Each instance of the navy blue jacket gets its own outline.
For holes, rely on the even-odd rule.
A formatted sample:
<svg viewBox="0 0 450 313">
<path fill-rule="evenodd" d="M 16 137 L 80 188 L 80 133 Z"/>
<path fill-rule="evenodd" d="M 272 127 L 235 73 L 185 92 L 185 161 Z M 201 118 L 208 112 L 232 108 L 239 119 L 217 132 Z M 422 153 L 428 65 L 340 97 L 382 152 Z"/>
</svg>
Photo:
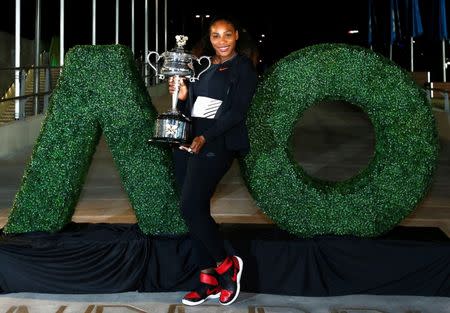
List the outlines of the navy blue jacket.
<svg viewBox="0 0 450 313">
<path fill-rule="evenodd" d="M 241 55 L 238 55 L 226 64 L 231 67 L 231 77 L 225 98 L 219 110 L 221 114 L 218 114 L 215 124 L 203 134 L 207 142 L 221 136 L 225 136 L 225 145 L 228 150 L 241 152 L 239 154 L 244 154 L 248 152 L 250 147 L 248 136 L 248 132 L 245 121 L 248 110 L 256 88 L 257 80 L 257 74 L 249 58 Z M 192 88 L 191 86 L 189 89 L 189 98 L 185 101 L 179 102 L 179 110 L 189 117 L 194 102 Z"/>
</svg>

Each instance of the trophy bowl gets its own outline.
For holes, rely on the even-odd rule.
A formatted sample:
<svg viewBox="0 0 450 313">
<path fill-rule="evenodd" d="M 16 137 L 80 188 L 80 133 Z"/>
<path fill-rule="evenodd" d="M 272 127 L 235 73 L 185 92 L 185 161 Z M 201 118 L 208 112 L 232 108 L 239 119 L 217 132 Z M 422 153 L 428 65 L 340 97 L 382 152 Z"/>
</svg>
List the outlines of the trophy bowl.
<svg viewBox="0 0 450 313">
<path fill-rule="evenodd" d="M 164 63 L 160 69 L 160 76 L 168 77 L 177 75 L 183 77 L 189 78 L 194 76 L 192 61 L 195 57 L 189 54 L 175 50 L 173 51 L 165 52 L 159 57 L 164 59 Z"/>
</svg>

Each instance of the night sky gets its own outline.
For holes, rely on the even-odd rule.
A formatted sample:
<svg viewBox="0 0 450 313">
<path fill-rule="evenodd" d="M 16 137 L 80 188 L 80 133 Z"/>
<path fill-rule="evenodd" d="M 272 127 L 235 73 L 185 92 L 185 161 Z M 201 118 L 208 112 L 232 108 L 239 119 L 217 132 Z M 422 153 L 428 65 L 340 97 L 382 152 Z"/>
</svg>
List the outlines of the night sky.
<svg viewBox="0 0 450 313">
<path fill-rule="evenodd" d="M 189 36 L 188 49 L 192 47 L 201 37 L 202 31 L 206 33 L 209 19 L 203 18 L 203 29 L 201 19 L 195 18 L 195 14 L 230 15 L 240 22 L 241 28 L 246 30 L 248 36 L 257 46 L 262 60 L 268 66 L 292 52 L 313 44 L 329 42 L 339 42 L 358 45 L 367 47 L 367 24 L 368 12 L 367 0 L 274 1 L 264 4 L 260 1 L 231 0 L 225 1 L 185 0 L 181 1 L 168 0 L 168 48 L 175 46 L 174 35 L 182 33 Z M 92 0 L 65 0 L 66 14 L 66 31 L 65 45 L 67 49 L 77 44 L 91 44 L 91 12 Z M 97 44 L 113 44 L 115 36 L 115 0 L 97 0 Z M 388 26 L 389 0 L 375 0 L 377 17 L 374 50 L 388 56 L 389 46 L 389 30 Z M 42 40 L 49 42 L 51 37 L 59 34 L 59 0 L 41 0 L 42 10 Z M 424 33 L 417 41 L 416 69 L 423 70 L 435 66 L 434 61 L 440 50 L 440 43 Z M 131 46 L 131 24 L 130 19 L 131 1 L 120 0 L 120 43 Z M 34 0 L 22 0 L 22 36 L 32 39 L 34 35 Z M 138 54 L 144 49 L 144 0 L 136 0 L 136 53 Z M 407 68 L 409 60 L 409 39 L 406 31 L 394 48 L 394 61 Z M 14 32 L 14 0 L 2 0 L 2 15 L 8 17 L 0 20 L 0 30 Z M 149 0 L 149 29 L 150 35 L 149 44 L 150 51 L 155 49 L 154 23 L 155 1 Z M 431 13 L 435 0 L 421 1 L 424 28 L 429 32 L 433 27 L 428 27 L 427 19 L 434 18 Z M 160 37 L 163 38 L 163 11 L 164 1 L 159 0 Z M 163 52 L 163 39 L 160 40 L 158 52 Z M 360 30 L 358 34 L 347 34 L 352 29 Z"/>
</svg>

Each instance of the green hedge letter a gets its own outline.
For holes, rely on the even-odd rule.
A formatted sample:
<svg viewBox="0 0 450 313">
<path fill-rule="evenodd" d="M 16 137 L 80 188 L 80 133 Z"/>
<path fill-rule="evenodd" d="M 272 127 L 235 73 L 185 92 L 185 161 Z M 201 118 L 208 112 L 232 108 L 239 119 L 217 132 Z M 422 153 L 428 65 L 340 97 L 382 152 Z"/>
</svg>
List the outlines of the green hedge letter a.
<svg viewBox="0 0 450 313">
<path fill-rule="evenodd" d="M 178 208 L 178 199 L 173 179 L 171 158 L 168 150 L 148 145 L 146 140 L 153 135 L 154 122 L 157 114 L 151 103 L 150 98 L 138 73 L 130 50 L 123 46 L 78 46 L 70 50 L 66 57 L 66 63 L 57 86 L 52 96 L 48 111 L 18 192 L 5 229 L 5 233 L 19 233 L 35 231 L 47 231 L 54 232 L 62 229 L 71 219 L 90 164 L 102 131 L 105 136 L 131 204 L 136 212 L 138 223 L 142 231 L 147 234 L 171 234 L 184 233 L 186 229 Z"/>
</svg>

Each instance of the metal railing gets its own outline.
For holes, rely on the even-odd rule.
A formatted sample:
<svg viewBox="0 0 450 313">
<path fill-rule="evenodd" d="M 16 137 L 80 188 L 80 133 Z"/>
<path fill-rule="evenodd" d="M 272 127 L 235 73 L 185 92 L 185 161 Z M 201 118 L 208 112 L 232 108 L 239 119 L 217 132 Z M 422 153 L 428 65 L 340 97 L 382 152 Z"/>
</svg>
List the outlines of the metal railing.
<svg viewBox="0 0 450 313">
<path fill-rule="evenodd" d="M 136 59 L 136 64 L 138 71 L 144 82 L 147 87 L 156 85 L 162 82 L 158 79 L 158 77 L 150 66 L 146 61 L 146 59 L 142 54 L 137 58 Z"/>
<path fill-rule="evenodd" d="M 10 80 L 14 82 L 14 77 L 19 71 L 20 96 L 15 96 L 15 86 L 13 82 L 6 91 L 0 100 L 0 118 L 10 107 L 12 102 L 14 102 L 15 112 L 14 120 L 22 120 L 30 115 L 30 110 L 26 110 L 25 104 L 29 103 L 29 99 L 33 97 L 33 108 L 31 116 L 46 112 L 48 106 L 49 98 L 54 88 L 54 69 L 61 71 L 62 67 L 58 66 L 35 66 L 34 65 L 21 67 L 8 67 L 0 68 L 0 73 L 7 71 L 11 71 Z M 146 86 L 154 86 L 160 82 L 155 74 L 151 71 L 143 56 L 139 56 L 135 61 L 136 67 Z M 42 72 L 44 76 L 43 87 L 42 84 Z"/>
<path fill-rule="evenodd" d="M 449 112 L 450 104 L 449 95 L 449 91 L 447 90 L 436 88 L 426 87 L 427 94 L 430 100 L 438 98 L 440 98 L 444 100 L 444 111 Z"/>
<path fill-rule="evenodd" d="M 20 87 L 19 96 L 15 96 L 15 88 L 18 88 L 13 82 L 8 88 L 0 100 L 0 113 L 2 114 L 10 108 L 12 102 L 14 102 L 14 119 L 19 120 L 24 119 L 27 115 L 25 109 L 25 103 L 31 98 L 33 98 L 33 115 L 41 113 L 45 111 L 48 105 L 48 100 L 50 95 L 53 90 L 53 75 L 52 70 L 56 68 L 59 72 L 62 67 L 40 66 L 25 66 L 23 67 L 8 67 L 0 68 L 0 73 L 7 71 L 14 73 L 11 76 L 19 75 L 19 85 Z M 43 104 L 40 108 L 40 97 L 43 98 Z M 42 75 L 43 73 L 43 86 L 41 83 Z M 8 77 L 8 74 L 1 76 Z M 15 81 L 12 77 L 10 81 Z"/>
<path fill-rule="evenodd" d="M 427 94 L 427 96 L 430 102 L 435 110 L 442 111 L 446 114 L 448 122 L 450 126 L 450 103 L 449 90 L 437 88 L 432 88 L 430 83 L 429 85 L 428 85 L 424 88 Z"/>
</svg>

